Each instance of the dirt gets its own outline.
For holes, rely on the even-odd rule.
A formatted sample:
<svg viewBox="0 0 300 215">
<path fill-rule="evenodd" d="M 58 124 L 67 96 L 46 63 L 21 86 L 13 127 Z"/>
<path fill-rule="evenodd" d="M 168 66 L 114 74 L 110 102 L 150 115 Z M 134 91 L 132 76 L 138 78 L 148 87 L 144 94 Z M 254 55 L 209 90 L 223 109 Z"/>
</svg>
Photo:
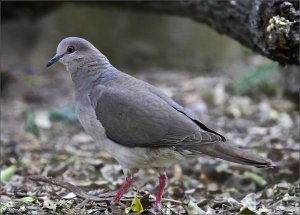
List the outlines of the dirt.
<svg viewBox="0 0 300 215">
<path fill-rule="evenodd" d="M 1 180 L 1 213 L 6 214 L 115 214 L 125 213 L 125 208 L 129 208 L 136 194 L 141 201 L 145 213 L 154 213 L 151 209 L 158 180 L 158 173 L 152 169 L 142 169 L 135 175 L 134 188 L 127 192 L 119 205 L 111 206 L 110 201 L 113 195 L 124 181 L 122 170 L 110 155 L 102 151 L 84 131 L 70 109 L 69 118 L 49 119 L 49 111 L 59 110 L 73 103 L 73 87 L 67 72 L 52 72 L 16 75 L 2 91 L 1 118 L 1 171 L 15 165 L 16 169 L 8 180 Z M 288 100 L 277 96 L 269 97 L 262 95 L 250 96 L 233 94 L 228 88 L 230 84 L 226 78 L 218 77 L 198 77 L 172 71 L 151 71 L 151 73 L 142 72 L 136 76 L 157 86 L 189 109 L 195 111 L 203 122 L 227 137 L 228 142 L 256 152 L 275 161 L 278 166 L 272 169 L 258 169 L 254 167 L 244 166 L 209 157 L 205 157 L 168 168 L 167 173 L 169 180 L 163 202 L 163 214 L 170 214 L 238 214 L 299 214 L 299 127 L 298 112 L 293 104 Z M 34 125 L 30 125 L 30 113 L 34 118 Z"/>
</svg>

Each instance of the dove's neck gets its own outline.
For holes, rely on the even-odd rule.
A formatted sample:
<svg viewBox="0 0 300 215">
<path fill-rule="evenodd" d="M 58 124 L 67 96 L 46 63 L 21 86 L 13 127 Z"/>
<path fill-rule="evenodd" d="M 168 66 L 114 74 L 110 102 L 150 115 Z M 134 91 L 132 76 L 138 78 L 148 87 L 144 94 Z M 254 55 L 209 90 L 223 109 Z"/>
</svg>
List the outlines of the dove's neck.
<svg viewBox="0 0 300 215">
<path fill-rule="evenodd" d="M 84 93 L 90 90 L 94 87 L 99 84 L 102 84 L 107 81 L 110 80 L 113 75 L 114 71 L 113 67 L 108 60 L 104 55 L 101 55 L 96 58 L 92 59 L 88 59 L 83 62 L 79 63 L 78 64 L 78 65 L 72 68 L 68 68 L 71 74 L 72 79 L 75 85 L 75 90 L 79 93 Z"/>
</svg>

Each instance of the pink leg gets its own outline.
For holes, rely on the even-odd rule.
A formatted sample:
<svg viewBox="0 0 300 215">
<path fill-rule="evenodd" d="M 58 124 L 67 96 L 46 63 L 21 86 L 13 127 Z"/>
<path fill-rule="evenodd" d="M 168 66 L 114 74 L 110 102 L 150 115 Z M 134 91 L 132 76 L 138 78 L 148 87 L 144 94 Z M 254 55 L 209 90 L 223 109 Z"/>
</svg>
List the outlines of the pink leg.
<svg viewBox="0 0 300 215">
<path fill-rule="evenodd" d="M 165 174 L 161 174 L 159 178 L 159 185 L 158 187 L 156 196 L 156 200 L 154 204 L 153 209 L 156 211 L 161 211 L 161 203 L 164 190 L 165 187 L 168 179 L 167 175 L 164 173 Z"/>
<path fill-rule="evenodd" d="M 132 183 L 132 177 L 130 176 L 131 177 L 126 177 L 124 184 L 122 186 L 114 197 L 112 201 L 112 202 L 116 202 L 120 200 L 124 193 L 131 187 Z"/>
</svg>

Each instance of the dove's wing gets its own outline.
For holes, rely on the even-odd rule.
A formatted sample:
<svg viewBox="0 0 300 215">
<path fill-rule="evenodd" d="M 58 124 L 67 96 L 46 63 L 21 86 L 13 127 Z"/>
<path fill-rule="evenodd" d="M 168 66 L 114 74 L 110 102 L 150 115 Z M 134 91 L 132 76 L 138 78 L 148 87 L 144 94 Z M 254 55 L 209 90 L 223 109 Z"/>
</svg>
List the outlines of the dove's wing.
<svg viewBox="0 0 300 215">
<path fill-rule="evenodd" d="M 172 146 L 181 145 L 207 144 L 221 141 L 221 137 L 215 134 L 201 130 L 196 123 L 183 113 L 177 110 L 157 95 L 148 91 L 140 90 L 136 90 L 113 86 L 115 87 L 102 87 L 98 92 L 97 100 L 93 102 L 95 107 L 95 111 L 98 119 L 106 131 L 107 137 L 119 144 L 125 145 L 129 147 L 133 147 L 137 146 L 142 147 Z"/>
</svg>

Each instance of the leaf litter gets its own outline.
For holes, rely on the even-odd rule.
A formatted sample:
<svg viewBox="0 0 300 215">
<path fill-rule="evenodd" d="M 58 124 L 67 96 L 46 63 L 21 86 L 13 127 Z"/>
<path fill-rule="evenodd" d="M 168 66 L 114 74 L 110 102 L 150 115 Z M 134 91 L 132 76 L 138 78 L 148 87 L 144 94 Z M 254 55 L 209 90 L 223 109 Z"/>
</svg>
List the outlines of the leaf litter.
<svg viewBox="0 0 300 215">
<path fill-rule="evenodd" d="M 277 162 L 278 167 L 273 169 L 259 169 L 210 158 L 204 157 L 169 168 L 167 172 L 170 180 L 163 201 L 163 213 L 172 214 L 299 214 L 299 135 L 297 129 L 292 129 L 299 127 L 298 112 L 289 101 L 283 98 L 249 97 L 245 95 L 230 95 L 227 80 L 220 78 L 193 78 L 179 74 L 177 79 L 167 85 L 161 80 L 151 79 L 152 83 L 160 87 L 170 94 L 180 96 L 175 98 L 191 110 L 196 112 L 209 127 L 215 128 L 226 136 L 228 141 L 241 147 L 250 149 Z M 53 96 L 50 104 L 33 107 L 20 101 L 19 96 L 2 103 L 2 118 L 7 124 L 1 132 L 1 194 L 0 213 L 5 214 L 125 214 L 125 212 L 133 212 L 143 214 L 153 214 L 150 208 L 155 199 L 154 195 L 158 181 L 158 174 L 153 169 L 141 170 L 135 177 L 134 188 L 125 194 L 119 205 L 111 206 L 110 201 L 118 188 L 123 183 L 124 177 L 120 167 L 109 154 L 103 152 L 83 130 L 74 115 L 71 89 L 64 89 L 70 94 Z M 219 86 L 213 91 L 202 90 L 215 85 Z M 147 80 L 148 76 L 141 73 L 140 78 Z M 48 88 L 40 89 L 41 97 Z M 61 103 L 67 106 L 54 105 Z M 66 98 L 70 103 L 66 104 Z"/>
</svg>

